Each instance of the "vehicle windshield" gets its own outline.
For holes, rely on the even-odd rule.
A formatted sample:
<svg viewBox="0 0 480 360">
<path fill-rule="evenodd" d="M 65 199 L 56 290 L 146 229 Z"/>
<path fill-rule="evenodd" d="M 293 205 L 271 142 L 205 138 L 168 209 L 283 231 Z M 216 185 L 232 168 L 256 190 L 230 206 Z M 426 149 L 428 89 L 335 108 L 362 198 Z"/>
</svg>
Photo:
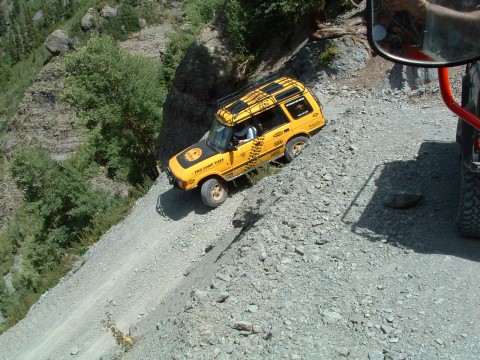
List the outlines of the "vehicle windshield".
<svg viewBox="0 0 480 360">
<path fill-rule="evenodd" d="M 209 135 L 207 140 L 207 144 L 213 148 L 218 151 L 223 152 L 227 150 L 232 136 L 233 128 L 222 124 L 216 119 L 215 119 L 210 130 Z"/>
<path fill-rule="evenodd" d="M 475 57 L 480 54 L 480 43 L 477 36 L 480 30 L 480 0 L 457 1 L 429 0 L 412 0 L 408 1 L 394 0 L 372 0 L 372 9 L 371 40 L 376 48 L 395 59 L 416 61 L 431 65 L 460 62 L 464 62 Z"/>
</svg>

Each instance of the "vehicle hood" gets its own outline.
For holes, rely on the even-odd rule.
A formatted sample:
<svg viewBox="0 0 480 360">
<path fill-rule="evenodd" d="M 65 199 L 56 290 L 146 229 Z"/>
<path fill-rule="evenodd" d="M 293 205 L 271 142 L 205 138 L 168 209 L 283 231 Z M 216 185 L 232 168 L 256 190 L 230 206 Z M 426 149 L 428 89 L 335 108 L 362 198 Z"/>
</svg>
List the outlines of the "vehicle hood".
<svg viewBox="0 0 480 360">
<path fill-rule="evenodd" d="M 187 169 L 219 153 L 206 144 L 206 139 L 204 139 L 184 150 L 175 156 L 180 166 Z"/>
</svg>

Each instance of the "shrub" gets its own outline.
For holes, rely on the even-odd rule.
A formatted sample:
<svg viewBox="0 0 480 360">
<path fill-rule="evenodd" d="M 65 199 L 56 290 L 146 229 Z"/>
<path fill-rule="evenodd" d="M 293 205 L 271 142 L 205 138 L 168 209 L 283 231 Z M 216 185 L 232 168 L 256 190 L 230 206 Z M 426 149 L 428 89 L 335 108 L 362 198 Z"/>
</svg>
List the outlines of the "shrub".
<svg viewBox="0 0 480 360">
<path fill-rule="evenodd" d="M 96 241 L 108 228 L 119 221 L 129 208 L 130 200 L 114 196 L 104 191 L 93 189 L 89 180 L 79 169 L 83 169 L 83 157 L 75 156 L 61 163 L 52 159 L 44 148 L 38 144 L 32 143 L 19 148 L 15 153 L 9 167 L 11 174 L 19 188 L 23 191 L 25 202 L 12 221 L 7 224 L 0 238 L 0 269 L 2 274 L 11 273 L 14 292 L 7 291 L 4 285 L 0 284 L 0 309 L 7 319 L 4 327 L 10 326 L 23 317 L 27 310 L 43 292 L 58 282 L 70 265 L 71 257 L 69 253 L 82 251 L 85 246 Z M 21 260 L 14 265 L 15 257 Z"/>
<path fill-rule="evenodd" d="M 109 35 L 116 39 L 122 40 L 126 40 L 129 34 L 133 32 L 140 30 L 137 12 L 133 6 L 126 3 L 119 8 L 118 15 L 114 18 L 109 19 L 102 22 L 99 28 L 99 32 L 103 34 Z"/>
<path fill-rule="evenodd" d="M 317 61 L 322 65 L 327 65 L 331 63 L 334 59 L 338 57 L 339 51 L 339 50 L 338 46 L 334 44 L 329 44 L 326 49 L 318 55 Z"/>
<path fill-rule="evenodd" d="M 67 87 L 63 94 L 63 99 L 78 109 L 79 127 L 87 135 L 84 150 L 89 160 L 107 168 L 108 176 L 119 181 L 126 181 L 135 185 L 141 184 L 147 179 L 155 179 L 157 175 L 155 144 L 162 118 L 162 106 L 167 92 L 160 82 L 160 67 L 155 61 L 124 53 L 110 36 L 94 36 L 88 41 L 87 45 L 69 56 L 66 61 L 67 79 Z"/>
<path fill-rule="evenodd" d="M 253 185 L 257 184 L 258 182 L 264 178 L 269 176 L 274 175 L 281 171 L 281 167 L 280 163 L 276 162 L 271 162 L 273 163 L 266 163 L 261 165 L 255 169 L 250 172 L 246 174 L 246 176 L 249 182 Z"/>
<path fill-rule="evenodd" d="M 320 10 L 325 6 L 325 0 L 305 0 L 301 1 L 291 0 L 278 0 L 266 2 L 261 0 L 227 0 L 224 7 L 226 26 L 226 35 L 230 44 L 238 51 L 254 53 L 272 38 L 281 37 L 293 32 L 299 22 L 303 20 L 306 14 L 313 9 Z"/>
<path fill-rule="evenodd" d="M 38 144 L 32 144 L 23 147 L 16 152 L 10 166 L 11 173 L 17 185 L 23 192 L 27 205 L 27 211 L 42 219 L 42 228 L 35 236 L 35 242 L 54 243 L 61 247 L 66 247 L 75 240 L 88 225 L 92 216 L 99 206 L 97 195 L 91 188 L 79 171 L 67 164 L 63 165 L 53 160 L 45 149 Z"/>
</svg>

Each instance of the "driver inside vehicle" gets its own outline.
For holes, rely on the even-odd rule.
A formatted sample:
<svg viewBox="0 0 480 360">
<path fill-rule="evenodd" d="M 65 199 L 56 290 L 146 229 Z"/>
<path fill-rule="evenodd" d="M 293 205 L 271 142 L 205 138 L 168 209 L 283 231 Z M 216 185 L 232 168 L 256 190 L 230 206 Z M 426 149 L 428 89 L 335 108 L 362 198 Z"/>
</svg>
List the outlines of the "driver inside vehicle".
<svg viewBox="0 0 480 360">
<path fill-rule="evenodd" d="M 255 127 L 252 125 L 251 120 L 247 120 L 242 123 L 243 126 L 244 127 L 234 133 L 234 137 L 238 142 L 236 144 L 241 145 L 249 141 L 254 139 L 257 135 L 257 131 Z"/>
</svg>

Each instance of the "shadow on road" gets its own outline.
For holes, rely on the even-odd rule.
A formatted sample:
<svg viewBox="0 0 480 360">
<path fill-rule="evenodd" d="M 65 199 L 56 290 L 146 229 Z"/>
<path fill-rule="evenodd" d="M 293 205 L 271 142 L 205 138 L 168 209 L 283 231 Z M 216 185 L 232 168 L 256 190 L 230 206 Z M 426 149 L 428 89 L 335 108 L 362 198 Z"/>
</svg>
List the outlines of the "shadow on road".
<svg viewBox="0 0 480 360">
<path fill-rule="evenodd" d="M 183 191 L 173 187 L 158 196 L 156 207 L 157 213 L 174 221 L 180 220 L 192 212 L 200 214 L 206 214 L 210 209 L 202 203 L 199 192 L 197 190 L 187 191 Z"/>
<path fill-rule="evenodd" d="M 204 205 L 201 199 L 200 191 L 198 188 L 188 191 L 183 191 L 179 189 L 171 187 L 157 198 L 156 210 L 159 215 L 166 217 L 174 221 L 180 220 L 193 212 L 202 215 L 207 213 L 213 209 L 205 205 Z M 225 201 L 233 201 L 231 197 L 250 186 L 245 176 L 243 176 L 228 184 L 229 188 L 229 198 Z"/>
<path fill-rule="evenodd" d="M 355 197 L 342 218 L 343 222 L 350 224 L 353 232 L 363 236 L 372 241 L 385 241 L 391 245 L 410 249 L 419 253 L 437 253 L 456 256 L 475 261 L 480 261 L 480 241 L 462 238 L 458 233 L 456 227 L 456 216 L 459 196 L 458 191 L 460 180 L 459 150 L 457 143 L 425 142 L 420 147 L 417 158 L 413 160 L 389 162 L 376 167 Z M 425 198 L 417 206 L 407 209 L 395 209 L 384 206 L 385 195 L 398 191 L 420 191 Z"/>
</svg>

